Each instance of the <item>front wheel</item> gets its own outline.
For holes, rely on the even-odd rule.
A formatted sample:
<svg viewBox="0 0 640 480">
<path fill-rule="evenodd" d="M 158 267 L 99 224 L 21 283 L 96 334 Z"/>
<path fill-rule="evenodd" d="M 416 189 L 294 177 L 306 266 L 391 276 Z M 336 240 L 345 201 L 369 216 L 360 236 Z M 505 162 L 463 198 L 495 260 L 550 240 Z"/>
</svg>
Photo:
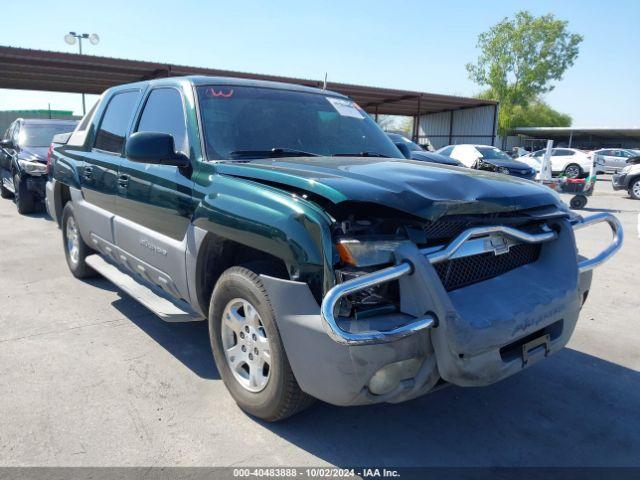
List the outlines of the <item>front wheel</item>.
<svg viewBox="0 0 640 480">
<path fill-rule="evenodd" d="M 572 163 L 566 166 L 563 173 L 568 178 L 574 179 L 579 178 L 582 176 L 583 172 L 581 167 L 577 164 Z"/>
<path fill-rule="evenodd" d="M 277 421 L 288 417 L 308 407 L 315 400 L 301 390 L 294 376 L 281 340 L 269 298 L 259 276 L 253 271 L 243 267 L 233 267 L 224 272 L 216 284 L 211 299 L 209 311 L 209 325 L 210 339 L 217 368 L 227 388 L 240 408 L 250 414 L 267 421 Z"/>
<path fill-rule="evenodd" d="M 68 266 L 71 272 L 75 277 L 80 279 L 93 277 L 98 274 L 86 264 L 86 257 L 94 253 L 81 237 L 73 206 L 71 202 L 67 202 L 63 210 L 62 223 L 62 231 L 64 250 Z"/>
<path fill-rule="evenodd" d="M 33 193 L 28 190 L 27 186 L 25 181 L 21 181 L 17 173 L 13 178 L 15 194 L 15 201 L 19 214 L 28 214 L 33 212 L 35 208 L 35 199 Z"/>
<path fill-rule="evenodd" d="M 633 199 L 640 200 L 640 178 L 636 178 L 631 184 L 629 188 L 629 194 Z"/>
</svg>

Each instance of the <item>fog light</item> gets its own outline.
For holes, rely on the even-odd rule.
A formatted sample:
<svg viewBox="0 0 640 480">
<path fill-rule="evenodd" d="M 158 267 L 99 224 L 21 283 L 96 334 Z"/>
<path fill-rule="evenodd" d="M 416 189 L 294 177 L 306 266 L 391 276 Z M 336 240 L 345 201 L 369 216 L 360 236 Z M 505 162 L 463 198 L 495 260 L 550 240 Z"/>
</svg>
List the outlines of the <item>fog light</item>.
<svg viewBox="0 0 640 480">
<path fill-rule="evenodd" d="M 422 363 L 423 358 L 414 358 L 389 364 L 378 370 L 372 377 L 368 386 L 370 392 L 376 395 L 383 395 L 395 390 L 402 380 L 413 378 L 417 373 Z"/>
</svg>

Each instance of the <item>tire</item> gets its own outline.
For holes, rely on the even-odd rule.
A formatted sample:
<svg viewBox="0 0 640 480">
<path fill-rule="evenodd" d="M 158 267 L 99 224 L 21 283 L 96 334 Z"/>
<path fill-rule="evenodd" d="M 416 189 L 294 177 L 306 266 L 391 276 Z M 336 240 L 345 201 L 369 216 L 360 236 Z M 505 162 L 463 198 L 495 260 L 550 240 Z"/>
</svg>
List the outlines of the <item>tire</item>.
<svg viewBox="0 0 640 480">
<path fill-rule="evenodd" d="M 86 257 L 95 253 L 83 240 L 79 232 L 77 221 L 74 212 L 73 206 L 71 202 L 67 202 L 63 210 L 62 221 L 62 228 L 63 246 L 68 267 L 73 275 L 77 278 L 82 279 L 94 277 L 98 274 L 86 264 Z"/>
<path fill-rule="evenodd" d="M 566 166 L 563 172 L 564 177 L 575 179 L 573 178 L 578 178 L 582 177 L 583 173 L 583 171 L 579 164 L 571 163 Z"/>
<path fill-rule="evenodd" d="M 587 197 L 583 195 L 577 195 L 573 197 L 572 197 L 570 201 L 570 207 L 573 209 L 580 209 L 584 208 L 587 204 Z"/>
<path fill-rule="evenodd" d="M 640 200 L 640 177 L 632 181 L 630 185 L 628 190 L 630 197 L 636 200 Z"/>
<path fill-rule="evenodd" d="M 35 209 L 35 199 L 33 193 L 28 191 L 25 181 L 20 181 L 19 177 L 16 173 L 13 178 L 15 194 L 14 195 L 16 205 L 19 213 L 22 214 L 27 214 L 32 213 Z"/>
<path fill-rule="evenodd" d="M 2 179 L 0 179 L 0 197 L 4 199 L 9 199 L 14 197 L 13 193 L 9 190 L 5 188 L 3 184 Z"/>
<path fill-rule="evenodd" d="M 222 274 L 213 290 L 209 310 L 209 332 L 215 362 L 222 379 L 231 395 L 242 410 L 251 415 L 270 422 L 282 420 L 310 406 L 315 400 L 301 390 L 294 376 L 281 340 L 269 298 L 258 274 L 246 267 L 232 267 Z M 254 310 L 258 315 L 251 315 Z M 223 317 L 230 319 L 224 322 Z"/>
</svg>

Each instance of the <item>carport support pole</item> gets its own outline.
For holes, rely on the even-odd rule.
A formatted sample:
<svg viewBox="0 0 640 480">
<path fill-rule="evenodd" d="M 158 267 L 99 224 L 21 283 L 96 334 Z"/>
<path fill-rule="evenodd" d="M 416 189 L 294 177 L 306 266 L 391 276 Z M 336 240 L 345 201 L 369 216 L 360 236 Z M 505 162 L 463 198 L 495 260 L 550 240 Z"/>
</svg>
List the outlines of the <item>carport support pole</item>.
<svg viewBox="0 0 640 480">
<path fill-rule="evenodd" d="M 572 146 L 572 141 L 573 133 L 571 130 L 568 143 L 568 148 L 571 148 Z"/>
</svg>

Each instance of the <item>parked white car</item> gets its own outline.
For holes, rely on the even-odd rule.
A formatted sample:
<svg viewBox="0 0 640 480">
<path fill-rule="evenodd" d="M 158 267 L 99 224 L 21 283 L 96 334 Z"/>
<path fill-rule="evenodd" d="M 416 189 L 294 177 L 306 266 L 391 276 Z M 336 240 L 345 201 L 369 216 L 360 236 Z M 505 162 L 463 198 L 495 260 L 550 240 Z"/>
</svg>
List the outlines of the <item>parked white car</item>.
<svg viewBox="0 0 640 480">
<path fill-rule="evenodd" d="M 593 152 L 596 157 L 596 162 L 599 166 L 603 167 L 606 172 L 618 172 L 627 166 L 627 159 L 640 156 L 640 152 L 629 149 L 615 148 L 610 149 L 600 149 Z"/>
<path fill-rule="evenodd" d="M 534 169 L 521 162 L 519 158 L 517 160 L 513 159 L 496 147 L 485 145 L 459 144 L 461 145 L 449 145 L 438 150 L 435 152 L 459 161 L 466 167 L 495 172 L 515 176 L 526 179 L 531 180 L 535 177 L 536 173 Z"/>
<path fill-rule="evenodd" d="M 569 148 L 553 148 L 551 152 L 551 168 L 553 174 L 562 174 L 569 178 L 579 178 L 589 173 L 593 161 L 591 155 L 580 150 Z M 546 150 L 543 149 L 518 158 L 518 161 L 525 163 L 539 172 L 541 168 L 541 164 Z M 596 173 L 600 173 L 604 169 L 596 167 Z"/>
</svg>

